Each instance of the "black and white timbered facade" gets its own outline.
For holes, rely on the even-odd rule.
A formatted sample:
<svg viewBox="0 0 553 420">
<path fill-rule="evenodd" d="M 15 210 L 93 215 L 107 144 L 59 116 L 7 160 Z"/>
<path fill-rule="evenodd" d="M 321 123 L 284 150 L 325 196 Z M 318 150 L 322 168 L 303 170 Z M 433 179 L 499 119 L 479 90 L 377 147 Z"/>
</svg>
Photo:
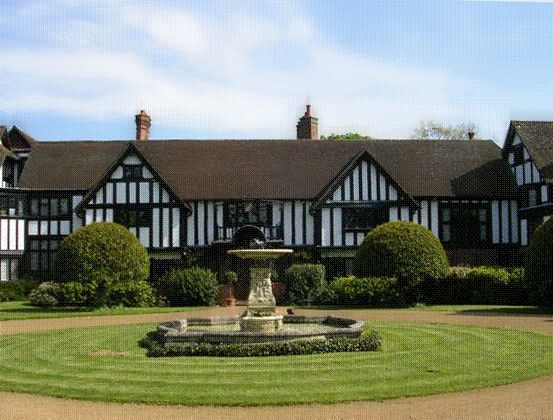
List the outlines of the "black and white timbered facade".
<svg viewBox="0 0 553 420">
<path fill-rule="evenodd" d="M 332 273 L 348 272 L 356 248 L 373 228 L 387 221 L 403 220 L 418 223 L 430 229 L 443 243 L 452 263 L 512 263 L 517 250 L 526 245 L 534 228 L 553 212 L 551 181 L 553 173 L 553 123 L 518 122 L 512 121 L 503 150 L 490 141 L 472 140 L 443 141 L 413 140 L 315 141 L 307 139 L 289 140 L 167 140 L 38 142 L 14 126 L 10 131 L 0 126 L 2 171 L 0 194 L 0 280 L 12 280 L 27 272 L 36 275 L 47 273 L 60 242 L 65 236 L 84 225 L 105 221 L 120 223 L 136 235 L 154 260 L 178 262 L 191 250 L 203 250 L 214 255 L 225 255 L 229 247 L 257 238 L 272 244 L 307 251 L 333 267 Z M 317 120 L 306 113 L 299 124 L 307 124 Z M 313 133 L 313 128 L 301 132 Z"/>
</svg>

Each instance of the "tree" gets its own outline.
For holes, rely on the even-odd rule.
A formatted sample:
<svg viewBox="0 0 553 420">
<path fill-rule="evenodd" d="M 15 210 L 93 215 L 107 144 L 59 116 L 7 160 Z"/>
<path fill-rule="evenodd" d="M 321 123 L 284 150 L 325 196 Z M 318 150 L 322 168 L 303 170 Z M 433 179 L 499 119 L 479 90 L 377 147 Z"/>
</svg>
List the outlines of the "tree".
<svg viewBox="0 0 553 420">
<path fill-rule="evenodd" d="M 357 133 L 355 133 L 337 134 L 333 133 L 328 136 L 321 136 L 320 139 L 323 140 L 333 140 L 337 141 L 346 140 L 371 140 L 372 138 L 373 137 L 361 135 Z"/>
<path fill-rule="evenodd" d="M 410 136 L 411 139 L 436 140 L 458 140 L 469 139 L 469 133 L 475 133 L 475 126 L 473 123 L 453 125 L 446 126 L 440 123 L 433 121 L 421 121 L 418 127 L 414 129 Z"/>
</svg>

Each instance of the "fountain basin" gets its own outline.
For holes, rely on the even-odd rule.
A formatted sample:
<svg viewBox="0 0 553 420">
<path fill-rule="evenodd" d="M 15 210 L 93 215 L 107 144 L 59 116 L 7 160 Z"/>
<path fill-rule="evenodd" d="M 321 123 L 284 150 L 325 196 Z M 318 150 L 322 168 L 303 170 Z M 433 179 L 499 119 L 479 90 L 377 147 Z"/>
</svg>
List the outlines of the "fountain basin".
<svg viewBox="0 0 553 420">
<path fill-rule="evenodd" d="M 276 330 L 249 330 L 241 328 L 241 323 L 245 318 L 240 316 L 229 317 L 191 318 L 166 322 L 159 325 L 157 329 L 158 339 L 162 344 L 173 343 L 197 343 L 201 342 L 213 344 L 232 343 L 261 343 L 275 341 L 286 341 L 307 339 L 360 338 L 365 322 L 353 319 L 330 316 L 320 317 L 313 317 L 290 315 L 278 315 L 283 318 L 281 328 Z"/>
</svg>

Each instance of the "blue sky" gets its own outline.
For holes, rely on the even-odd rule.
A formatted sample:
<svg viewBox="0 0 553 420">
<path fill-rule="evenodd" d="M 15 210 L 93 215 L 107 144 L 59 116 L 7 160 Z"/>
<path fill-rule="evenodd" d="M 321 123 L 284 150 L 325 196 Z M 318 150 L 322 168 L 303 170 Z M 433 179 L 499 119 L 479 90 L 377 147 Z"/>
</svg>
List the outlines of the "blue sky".
<svg viewBox="0 0 553 420">
<path fill-rule="evenodd" d="M 39 140 L 94 139 L 128 139 L 134 137 L 134 115 L 143 108 L 152 116 L 152 138 L 294 138 L 297 119 L 309 101 L 319 121 L 320 134 L 354 131 L 380 138 L 406 138 L 420 121 L 432 119 L 445 124 L 475 123 L 478 136 L 502 143 L 510 119 L 553 119 L 553 2 L 543 1 L 335 1 L 215 1 L 85 1 L 53 0 L 46 2 L 0 0 L 0 124 L 15 124 Z"/>
</svg>

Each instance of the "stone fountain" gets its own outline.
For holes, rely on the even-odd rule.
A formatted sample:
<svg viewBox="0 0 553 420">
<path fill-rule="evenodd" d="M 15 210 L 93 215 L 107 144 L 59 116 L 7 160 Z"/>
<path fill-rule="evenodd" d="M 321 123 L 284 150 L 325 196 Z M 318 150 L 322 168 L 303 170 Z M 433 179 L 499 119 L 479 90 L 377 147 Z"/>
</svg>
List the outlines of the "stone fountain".
<svg viewBox="0 0 553 420">
<path fill-rule="evenodd" d="M 247 304 L 247 311 L 240 321 L 240 327 L 242 331 L 261 332 L 274 332 L 280 330 L 283 324 L 283 316 L 276 313 L 276 301 L 272 291 L 271 280 L 272 261 L 284 255 L 290 254 L 294 251 L 290 249 L 239 249 L 228 251 L 229 254 L 235 255 L 243 259 L 253 261 L 254 266 L 250 268 L 250 289 Z"/>
<path fill-rule="evenodd" d="M 304 339 L 332 339 L 341 337 L 354 338 L 359 338 L 363 329 L 364 322 L 358 320 L 329 316 L 310 316 L 282 315 L 276 313 L 276 303 L 271 284 L 271 271 L 273 263 L 279 257 L 292 253 L 292 249 L 283 249 L 247 248 L 227 251 L 228 253 L 251 262 L 250 275 L 250 288 L 246 313 L 241 316 L 198 318 L 188 318 L 165 322 L 159 325 L 157 329 L 158 339 L 161 344 L 180 343 L 192 344 L 197 343 L 219 344 L 224 343 L 238 343 L 245 344 Z"/>
</svg>

